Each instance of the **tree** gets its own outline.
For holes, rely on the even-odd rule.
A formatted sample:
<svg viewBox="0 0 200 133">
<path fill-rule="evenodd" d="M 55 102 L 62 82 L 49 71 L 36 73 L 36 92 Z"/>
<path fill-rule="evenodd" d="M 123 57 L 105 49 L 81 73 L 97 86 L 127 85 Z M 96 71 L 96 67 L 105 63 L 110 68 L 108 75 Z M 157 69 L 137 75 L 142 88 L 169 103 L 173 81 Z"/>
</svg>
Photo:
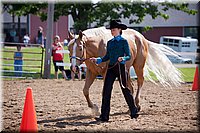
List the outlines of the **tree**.
<svg viewBox="0 0 200 133">
<path fill-rule="evenodd" d="M 87 29 L 90 25 L 91 23 L 95 22 L 96 26 L 97 27 L 103 25 L 107 22 L 109 22 L 111 18 L 112 19 L 130 18 L 130 16 L 136 16 L 128 21 L 130 24 L 135 23 L 141 23 L 146 15 L 149 15 L 153 18 L 151 19 L 155 19 L 159 16 L 164 17 L 162 18 L 167 19 L 170 17 L 165 12 L 170 9 L 173 9 L 182 11 L 193 15 L 197 13 L 197 11 L 196 10 L 192 10 L 188 8 L 189 3 L 173 3 L 167 2 L 157 3 L 145 2 L 141 3 L 137 2 L 128 3 L 124 2 L 115 2 L 111 3 L 103 1 L 96 3 L 89 2 L 87 3 L 56 3 L 55 6 L 54 18 L 55 22 L 59 18 L 59 16 L 64 16 L 69 15 L 71 14 L 74 21 L 74 28 L 78 30 L 83 30 Z M 41 20 L 44 21 L 47 19 L 47 13 L 43 11 L 47 9 L 47 3 L 37 4 L 33 4 L 28 3 L 30 4 L 18 4 L 22 6 L 21 7 L 15 8 L 10 12 L 14 12 L 18 15 L 25 15 L 30 13 L 33 14 L 40 16 Z M 161 10 L 158 9 L 161 8 Z"/>
<path fill-rule="evenodd" d="M 6 4 L 8 3 L 3 3 L 3 12 L 6 11 L 11 14 L 15 14 L 17 16 L 25 16 L 29 14 L 31 14 L 40 15 L 43 10 L 44 8 L 44 10 L 47 9 L 48 5 L 47 7 L 47 3 L 38 4 L 36 3 L 28 3 L 24 4 L 18 3 L 12 3 Z"/>
<path fill-rule="evenodd" d="M 13 27 L 11 28 L 15 31 L 16 30 L 15 23 L 15 16 L 19 17 L 18 18 L 18 26 L 17 33 L 18 31 L 19 42 L 23 41 L 22 40 L 21 33 L 20 20 L 21 22 L 20 17 L 21 16 L 25 16 L 29 14 L 36 14 L 36 15 L 42 12 L 41 8 L 42 9 L 46 9 L 47 8 L 47 4 L 16 4 L 8 3 L 10 4 L 3 3 L 3 12 L 7 11 L 9 13 L 12 15 Z"/>
<path fill-rule="evenodd" d="M 130 19 L 129 22 L 130 24 L 135 23 L 141 23 L 143 20 L 145 16 L 149 14 L 152 18 L 152 19 L 156 19 L 159 16 L 164 17 L 162 18 L 167 19 L 170 17 L 165 12 L 171 8 L 172 9 L 179 10 L 193 15 L 197 13 L 197 11 L 196 10 L 192 10 L 188 8 L 189 3 L 171 3 L 167 2 L 161 3 L 153 3 L 149 2 L 141 3 L 107 3 L 103 1 L 95 4 L 91 3 L 64 3 L 56 4 L 55 9 L 55 20 L 59 18 L 59 16 L 67 15 L 71 14 L 74 21 L 74 28 L 80 30 L 84 30 L 88 28 L 90 24 L 91 23 L 95 22 L 97 27 L 105 24 L 105 22 L 109 22 L 111 18 L 112 19 L 129 18 L 130 18 L 131 15 L 136 17 L 134 19 Z M 44 13 L 41 18 L 45 18 L 46 13 L 45 15 Z M 159 11 L 158 8 L 162 8 Z"/>
</svg>

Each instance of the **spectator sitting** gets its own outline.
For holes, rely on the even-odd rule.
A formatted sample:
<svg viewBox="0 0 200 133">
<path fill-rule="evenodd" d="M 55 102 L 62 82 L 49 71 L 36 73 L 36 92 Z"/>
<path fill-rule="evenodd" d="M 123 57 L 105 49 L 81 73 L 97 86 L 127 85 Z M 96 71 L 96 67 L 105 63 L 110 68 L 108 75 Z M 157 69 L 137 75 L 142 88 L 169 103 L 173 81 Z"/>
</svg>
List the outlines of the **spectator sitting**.
<svg viewBox="0 0 200 133">
<path fill-rule="evenodd" d="M 7 42 L 11 42 L 11 37 L 10 33 L 6 33 L 6 36 L 4 41 Z"/>
<path fill-rule="evenodd" d="M 81 74 L 81 79 L 85 79 L 86 75 L 86 71 L 87 69 L 85 63 L 84 63 L 80 65 L 80 74 L 81 72 L 80 76 Z"/>
<path fill-rule="evenodd" d="M 15 41 L 16 33 L 17 35 L 16 30 L 12 29 L 11 31 L 10 29 L 10 33 L 11 39 L 10 37 L 10 42 L 14 42 Z"/>
<path fill-rule="evenodd" d="M 70 68 L 71 72 L 71 78 L 74 82 L 75 78 L 79 78 L 77 79 L 81 80 L 81 75 L 80 70 L 78 66 L 75 66 L 76 70 L 75 71 L 72 69 L 72 65 Z"/>
</svg>

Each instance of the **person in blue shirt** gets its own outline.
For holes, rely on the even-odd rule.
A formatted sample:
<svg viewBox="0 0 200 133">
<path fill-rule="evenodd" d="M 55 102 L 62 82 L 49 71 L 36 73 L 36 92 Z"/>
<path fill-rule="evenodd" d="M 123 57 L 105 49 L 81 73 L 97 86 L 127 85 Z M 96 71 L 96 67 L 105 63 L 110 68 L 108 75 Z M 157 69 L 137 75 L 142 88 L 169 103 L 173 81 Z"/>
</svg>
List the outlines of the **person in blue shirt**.
<svg viewBox="0 0 200 133">
<path fill-rule="evenodd" d="M 23 55 L 21 51 L 21 46 L 19 45 L 17 45 L 17 50 L 18 51 L 14 52 L 14 66 L 15 76 L 21 77 L 22 76 L 22 72 L 23 58 L 22 60 L 23 56 Z"/>
<path fill-rule="evenodd" d="M 121 88 L 126 101 L 129 107 L 131 119 L 139 117 L 138 116 L 138 110 L 135 104 L 133 96 L 130 90 L 128 89 L 127 84 L 127 76 L 126 67 L 125 65 L 126 61 L 130 60 L 131 56 L 129 46 L 127 40 L 122 37 L 121 35 L 123 30 L 127 29 L 127 27 L 124 23 L 123 25 L 120 20 L 111 20 L 110 25 L 109 29 L 111 30 L 111 35 L 115 37 L 113 38 L 107 42 L 107 51 L 105 56 L 103 57 L 94 58 L 90 58 L 91 61 L 95 63 L 100 64 L 101 62 L 105 62 L 109 60 L 109 64 L 106 75 L 103 88 L 101 112 L 100 118 L 96 118 L 97 121 L 107 122 L 109 120 L 110 106 L 111 95 L 114 81 L 117 77 L 119 79 L 120 85 Z"/>
</svg>

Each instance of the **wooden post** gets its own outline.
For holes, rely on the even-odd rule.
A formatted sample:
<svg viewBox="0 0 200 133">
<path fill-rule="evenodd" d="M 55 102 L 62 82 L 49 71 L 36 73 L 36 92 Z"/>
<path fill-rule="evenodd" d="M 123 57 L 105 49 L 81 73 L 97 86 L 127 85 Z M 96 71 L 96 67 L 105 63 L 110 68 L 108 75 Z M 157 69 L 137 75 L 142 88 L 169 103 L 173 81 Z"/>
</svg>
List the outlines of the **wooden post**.
<svg viewBox="0 0 200 133">
<path fill-rule="evenodd" d="M 51 60 L 52 48 L 51 44 L 52 45 L 53 34 L 53 30 L 54 14 L 54 5 L 53 3 L 49 3 L 48 5 L 48 9 L 47 24 L 47 35 L 46 46 L 45 57 L 44 72 L 44 78 L 49 79 L 50 79 L 51 69 Z"/>
<path fill-rule="evenodd" d="M 44 48 L 42 46 L 42 55 L 41 60 L 40 73 L 40 78 L 42 78 L 42 77 L 43 68 L 42 70 L 43 66 L 44 53 Z"/>
<path fill-rule="evenodd" d="M 198 2 L 198 15 L 199 15 L 198 18 L 198 44 L 197 53 L 196 62 L 198 65 L 198 73 L 199 71 L 198 78 L 198 88 L 200 88 L 200 13 L 199 13 L 200 11 L 200 2 Z M 200 111 L 200 106 L 199 109 Z"/>
</svg>

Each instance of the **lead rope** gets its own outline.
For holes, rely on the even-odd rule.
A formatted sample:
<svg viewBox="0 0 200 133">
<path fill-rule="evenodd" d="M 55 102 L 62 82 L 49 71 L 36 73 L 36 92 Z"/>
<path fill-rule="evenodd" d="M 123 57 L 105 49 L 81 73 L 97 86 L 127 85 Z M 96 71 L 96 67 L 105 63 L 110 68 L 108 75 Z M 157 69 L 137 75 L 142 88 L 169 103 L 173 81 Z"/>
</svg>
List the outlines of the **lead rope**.
<svg viewBox="0 0 200 133">
<path fill-rule="evenodd" d="M 127 85 L 126 71 L 125 69 L 125 77 L 126 87 L 124 86 L 122 80 L 122 76 L 120 66 L 120 64 L 121 63 L 117 62 L 119 70 L 119 72 L 120 84 L 123 89 L 126 89 Z M 126 67 L 125 68 L 126 70 Z"/>
<path fill-rule="evenodd" d="M 107 69 L 112 69 L 113 68 L 117 65 L 118 65 L 119 71 L 119 79 L 120 77 L 119 82 L 120 84 L 123 89 L 125 89 L 127 88 L 123 85 L 122 80 L 122 76 L 120 66 L 120 62 L 115 63 L 112 67 L 111 67 Z M 126 76 L 126 72 L 125 70 L 125 75 L 126 85 L 127 87 L 127 80 Z M 125 69 L 126 69 L 126 68 L 125 67 Z"/>
</svg>

